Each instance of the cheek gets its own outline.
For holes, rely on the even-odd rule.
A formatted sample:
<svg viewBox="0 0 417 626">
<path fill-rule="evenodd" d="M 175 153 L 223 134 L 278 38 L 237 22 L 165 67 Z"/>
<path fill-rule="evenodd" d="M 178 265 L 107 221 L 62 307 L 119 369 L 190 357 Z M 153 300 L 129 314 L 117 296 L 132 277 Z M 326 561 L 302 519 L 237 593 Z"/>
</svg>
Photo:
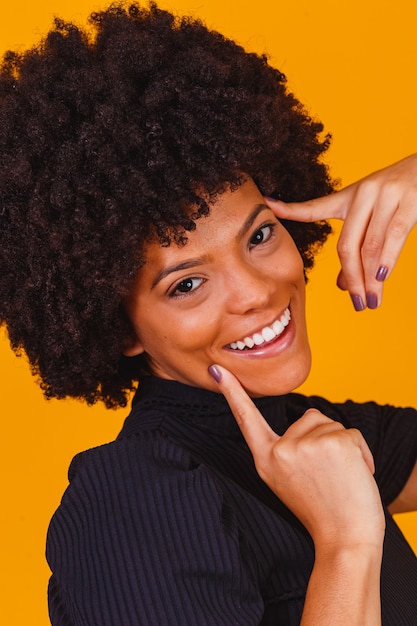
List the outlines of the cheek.
<svg viewBox="0 0 417 626">
<path fill-rule="evenodd" d="M 209 304 L 206 301 L 205 304 L 198 308 L 198 311 L 183 311 L 176 323 L 171 326 L 171 330 L 173 330 L 171 342 L 176 345 L 179 349 L 190 352 L 200 350 L 210 346 L 215 339 L 217 334 L 218 326 L 215 316 L 211 312 Z"/>
<path fill-rule="evenodd" d="M 168 351 L 175 351 L 179 353 L 193 352 L 210 346 L 216 335 L 217 322 L 214 315 L 210 313 L 210 307 L 202 305 L 197 312 L 179 307 L 174 310 L 170 309 L 160 311 L 159 321 L 155 324 L 155 316 L 146 323 L 142 323 L 140 334 L 146 351 L 150 354 L 155 353 L 162 355 Z"/>
</svg>

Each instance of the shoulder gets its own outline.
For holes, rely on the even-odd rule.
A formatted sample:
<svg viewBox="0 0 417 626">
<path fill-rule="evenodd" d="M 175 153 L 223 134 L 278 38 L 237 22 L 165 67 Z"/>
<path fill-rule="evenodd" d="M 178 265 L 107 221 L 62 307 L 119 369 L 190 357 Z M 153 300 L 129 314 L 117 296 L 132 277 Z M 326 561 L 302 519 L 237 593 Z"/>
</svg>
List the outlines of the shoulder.
<svg viewBox="0 0 417 626">
<path fill-rule="evenodd" d="M 222 496 L 213 477 L 205 470 L 204 466 L 196 464 L 189 453 L 161 432 L 145 432 L 82 452 L 73 459 L 69 471 L 70 483 L 49 525 L 47 541 L 47 556 L 49 564 L 57 579 L 71 579 L 73 575 L 84 573 L 87 582 L 91 563 L 99 563 L 105 551 L 108 555 L 107 572 L 123 557 L 124 561 L 149 562 L 149 555 L 144 557 L 147 547 L 156 544 L 163 531 L 164 536 L 175 534 L 185 521 L 193 519 L 196 525 L 202 524 L 204 520 L 219 523 L 221 516 Z M 169 519 L 169 525 L 162 531 L 161 526 Z"/>
<path fill-rule="evenodd" d="M 101 540 L 114 540 L 114 530 L 122 518 L 126 520 L 125 536 L 129 535 L 131 526 L 144 535 L 164 511 L 172 511 L 172 525 L 188 516 L 198 519 L 208 516 L 219 518 L 223 495 L 216 479 L 204 464 L 197 461 L 189 451 L 160 431 L 145 431 L 83 452 L 74 457 L 69 469 L 69 484 L 51 521 L 48 533 L 49 546 L 53 538 L 65 543 L 65 536 L 68 532 L 72 541 L 78 541 L 81 535 L 95 543 L 96 530 L 100 528 Z"/>
<path fill-rule="evenodd" d="M 335 403 L 318 396 L 307 397 L 300 394 L 289 394 L 287 402 L 290 419 L 297 419 L 309 408 L 316 408 L 329 417 L 340 422 L 347 428 L 356 428 L 361 431 L 374 454 L 376 454 L 381 446 L 392 447 L 402 442 L 404 446 L 408 444 L 414 448 L 413 442 L 417 442 L 417 410 L 410 407 L 397 407 L 390 405 L 381 405 L 373 401 L 358 403 L 351 400 L 341 403 Z"/>
<path fill-rule="evenodd" d="M 372 401 L 364 402 L 360 403 L 350 400 L 340 403 L 332 402 L 320 396 L 305 396 L 301 394 L 293 393 L 287 396 L 287 404 L 290 415 L 295 419 L 301 416 L 306 409 L 311 408 L 316 408 L 332 419 L 339 421 L 347 427 L 355 427 L 360 429 L 379 426 L 383 423 L 394 423 L 399 426 L 403 425 L 406 430 L 406 424 L 417 427 L 417 413 L 416 409 L 409 407 L 398 407 L 387 404 L 382 405 Z"/>
<path fill-rule="evenodd" d="M 78 612 L 82 617 L 77 623 L 99 624 L 130 623 L 157 624 L 213 623 L 210 602 L 221 597 L 224 578 L 232 581 L 238 606 L 232 609 L 238 616 L 233 623 L 245 623 L 242 612 L 240 586 L 248 577 L 247 566 L 242 562 L 239 534 L 236 521 L 225 504 L 221 488 L 207 467 L 196 462 L 188 451 L 161 432 L 149 430 L 76 455 L 70 467 L 70 484 L 50 524 L 47 541 L 47 558 L 53 574 L 51 588 L 54 593 L 50 600 L 51 611 L 59 612 L 58 606 L 65 605 L 67 612 Z M 131 621 L 120 619 L 120 612 L 127 610 L 135 616 Z M 258 614 L 261 606 L 255 589 Z M 194 611 L 199 615 L 195 619 L 187 613 Z M 219 576 L 212 576 L 214 569 Z M 202 586 L 209 589 L 202 593 Z"/>
<path fill-rule="evenodd" d="M 177 491 L 181 492 L 181 486 L 187 485 L 186 493 L 197 490 L 207 491 L 210 484 L 215 493 L 214 482 L 202 465 L 195 461 L 191 453 L 178 443 L 169 438 L 165 433 L 158 431 L 146 431 L 79 453 L 72 461 L 68 473 L 69 485 L 63 497 L 57 515 L 62 514 L 71 508 L 73 514 L 79 513 L 85 515 L 87 506 L 93 516 L 104 515 L 104 509 L 115 512 L 121 507 L 131 507 L 139 502 L 143 508 L 146 502 L 153 502 L 164 493 Z"/>
<path fill-rule="evenodd" d="M 190 456 L 185 449 L 173 441 L 163 432 L 156 430 L 150 430 L 120 438 L 107 444 L 101 445 L 79 453 L 73 459 L 68 470 L 68 477 L 71 485 L 81 475 L 92 475 L 97 474 L 104 480 L 106 476 L 101 473 L 104 467 L 111 468 L 112 472 L 106 472 L 108 479 L 129 472 L 133 468 L 141 474 L 146 471 L 158 473 L 158 469 L 188 469 L 190 462 Z"/>
</svg>

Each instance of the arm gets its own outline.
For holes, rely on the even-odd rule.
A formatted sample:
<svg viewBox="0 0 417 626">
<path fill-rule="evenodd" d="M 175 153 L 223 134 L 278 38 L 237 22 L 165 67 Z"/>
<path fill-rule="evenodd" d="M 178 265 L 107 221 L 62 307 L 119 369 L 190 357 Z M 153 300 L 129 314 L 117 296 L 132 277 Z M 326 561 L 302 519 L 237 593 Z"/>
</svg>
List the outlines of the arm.
<svg viewBox="0 0 417 626">
<path fill-rule="evenodd" d="M 345 549 L 339 548 L 332 551 L 316 549 L 316 560 L 308 586 L 301 626 L 342 626 L 354 624 L 364 624 L 374 626 L 381 624 L 379 594 L 381 557 L 380 550 L 370 551 L 364 550 L 362 546 Z"/>
<path fill-rule="evenodd" d="M 204 467 L 191 462 L 188 453 L 157 433 L 144 433 L 139 437 L 126 438 L 87 452 L 77 457 L 71 471 L 71 484 L 50 524 L 47 543 L 47 558 L 53 573 L 49 591 L 49 606 L 52 626 L 108 626 L 134 624 L 142 626 L 171 625 L 225 626 L 231 624 L 253 626 L 260 623 L 263 610 L 263 601 L 250 567 L 243 562 L 239 551 L 238 530 L 233 521 L 228 519 L 229 534 L 225 528 L 222 515 L 223 499 L 216 481 Z"/>
<path fill-rule="evenodd" d="M 252 452 L 258 473 L 279 498 L 287 505 L 306 527 L 313 539 L 316 553 L 315 563 L 308 587 L 301 626 L 344 626 L 355 624 L 380 625 L 380 572 L 385 522 L 378 490 L 372 475 L 374 469 L 372 455 L 358 430 L 344 428 L 340 423 L 334 422 L 315 410 L 309 410 L 280 437 L 273 432 L 235 378 L 223 368 L 215 365 L 214 375 L 233 412 L 241 430 Z"/>
</svg>

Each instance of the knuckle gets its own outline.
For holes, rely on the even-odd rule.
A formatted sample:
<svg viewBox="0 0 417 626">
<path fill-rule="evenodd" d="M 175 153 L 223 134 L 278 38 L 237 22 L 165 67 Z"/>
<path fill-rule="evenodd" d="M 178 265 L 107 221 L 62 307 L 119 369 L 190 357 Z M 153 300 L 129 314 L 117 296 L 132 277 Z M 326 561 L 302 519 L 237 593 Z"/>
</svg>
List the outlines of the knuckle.
<svg viewBox="0 0 417 626">
<path fill-rule="evenodd" d="M 350 428 L 346 430 L 346 433 L 348 433 L 352 439 L 356 440 L 354 441 L 364 440 L 364 438 L 360 430 L 356 428 Z"/>
<path fill-rule="evenodd" d="M 246 423 L 248 420 L 250 411 L 248 406 L 242 405 L 236 405 L 233 409 L 233 413 L 237 422 L 241 425 Z"/>
<path fill-rule="evenodd" d="M 338 458 L 342 458 L 342 450 L 344 450 L 348 442 L 346 434 L 346 430 L 342 428 L 343 429 L 337 429 L 335 430 L 327 436 L 323 437 L 320 443 L 321 447 L 321 454 L 329 458 L 335 456 Z"/>
<path fill-rule="evenodd" d="M 342 455 L 342 451 L 347 449 L 358 448 L 359 440 L 363 439 L 361 433 L 356 429 L 342 429 L 334 432 L 334 437 L 331 438 L 332 452 L 338 455 Z"/>
<path fill-rule="evenodd" d="M 282 470 L 291 463 L 292 458 L 288 448 L 292 446 L 280 445 L 277 443 L 266 453 L 258 456 L 254 458 L 255 468 L 259 476 L 264 482 L 268 483 L 269 479 L 271 476 L 271 467 L 274 467 L 276 472 L 277 469 Z"/>
<path fill-rule="evenodd" d="M 338 242 L 337 245 L 337 251 L 340 259 L 342 260 L 350 255 L 352 251 L 352 247 L 351 243 L 347 238 L 341 237 L 340 237 Z"/>
<path fill-rule="evenodd" d="M 400 179 L 393 179 L 385 181 L 384 186 L 382 190 L 383 197 L 388 201 L 391 199 L 397 199 L 399 195 L 402 191 L 402 185 Z"/>
<path fill-rule="evenodd" d="M 408 223 L 402 218 L 396 217 L 392 222 L 389 228 L 389 235 L 394 238 L 401 239 L 408 234 L 409 228 Z"/>
<path fill-rule="evenodd" d="M 322 415 L 320 411 L 319 410 L 312 407 L 313 408 L 309 408 L 305 411 L 304 416 L 314 417 L 320 415 Z"/>
<path fill-rule="evenodd" d="M 362 198 L 371 197 L 375 197 L 379 193 L 380 189 L 380 184 L 378 181 L 377 177 L 371 176 L 361 181 L 361 185 L 360 190 L 363 195 Z"/>
<path fill-rule="evenodd" d="M 272 455 L 275 461 L 280 463 L 284 462 L 290 456 L 292 452 L 291 451 L 295 445 L 293 441 L 289 441 L 284 438 L 282 438 L 275 443 L 272 449 Z"/>
<path fill-rule="evenodd" d="M 365 240 L 365 241 L 362 248 L 362 255 L 370 256 L 374 256 L 374 255 L 379 253 L 381 249 L 381 242 L 378 238 L 374 237 L 370 237 Z"/>
<path fill-rule="evenodd" d="M 332 420 L 326 416 L 317 409 L 313 408 L 308 408 L 305 412 L 303 416 L 303 420 L 313 424 L 315 423 L 317 424 L 327 422 L 331 422 Z"/>
</svg>

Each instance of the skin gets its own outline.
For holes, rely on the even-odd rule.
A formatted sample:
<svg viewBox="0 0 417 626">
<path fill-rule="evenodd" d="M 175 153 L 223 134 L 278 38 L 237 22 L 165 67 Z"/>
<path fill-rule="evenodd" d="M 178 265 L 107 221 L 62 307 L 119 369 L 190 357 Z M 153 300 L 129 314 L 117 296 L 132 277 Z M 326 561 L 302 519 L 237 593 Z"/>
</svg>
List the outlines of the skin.
<svg viewBox="0 0 417 626">
<path fill-rule="evenodd" d="M 234 376 L 217 365 L 216 375 L 220 375 L 219 387 L 225 396 L 252 452 L 257 470 L 261 477 L 299 518 L 310 532 L 315 545 L 315 562 L 308 586 L 301 624 L 305 626 L 350 626 L 354 624 L 381 625 L 380 596 L 380 571 L 385 523 L 379 493 L 372 474 L 374 468 L 372 456 L 360 432 L 354 429 L 347 429 L 314 410 L 309 410 L 280 437 L 272 431 Z"/>
<path fill-rule="evenodd" d="M 275 493 L 296 513 L 309 530 L 315 544 L 316 560 L 308 587 L 302 621 L 302 626 L 364 624 L 377 625 L 381 623 L 379 590 L 383 527 L 379 498 L 372 478 L 373 463 L 365 443 L 356 431 L 340 429 L 317 411 L 309 411 L 281 437 L 273 433 L 233 375 L 219 366 L 214 366 L 214 373 L 253 454 L 258 472 Z M 345 220 L 338 248 L 342 266 L 337 285 L 366 300 L 369 293 L 375 293 L 380 304 L 382 293 L 382 282 L 376 279 L 378 268 L 384 265 L 391 273 L 408 234 L 417 222 L 417 156 L 414 155 L 351 186 L 334 195 L 307 203 L 287 205 L 279 202 L 268 202 L 277 216 L 304 221 L 311 221 L 335 217 Z M 417 509 L 417 462 L 407 484 L 390 508 L 392 513 Z M 332 480 L 320 471 L 322 457 L 327 459 L 326 465 L 332 468 Z M 346 482 L 347 473 L 339 461 L 348 460 L 349 472 L 355 471 Z"/>
<path fill-rule="evenodd" d="M 268 203 L 278 217 L 307 222 L 333 218 L 344 221 L 338 244 L 338 249 L 341 267 L 337 283 L 340 289 L 347 290 L 352 295 L 359 295 L 365 304 L 371 293 L 375 294 L 378 304 L 381 304 L 384 281 L 376 280 L 379 267 L 387 267 L 387 278 L 394 269 L 408 235 L 417 223 L 417 153 L 374 173 L 334 194 L 323 198 L 303 203 L 285 204 L 281 202 L 271 202 L 268 198 Z M 389 508 L 391 513 L 397 513 L 417 510 L 417 462 L 403 490 Z"/>
<path fill-rule="evenodd" d="M 306 378 L 310 368 L 310 354 L 305 321 L 305 286 L 302 260 L 292 239 L 276 218 L 253 182 L 249 180 L 235 192 L 225 191 L 212 206 L 210 215 L 197 221 L 196 231 L 189 233 L 187 245 L 163 247 L 156 241 L 147 249 L 147 260 L 126 303 L 126 307 L 137 337 L 125 351 L 128 356 L 146 352 L 151 369 L 157 376 L 216 391 L 218 387 L 208 372 L 208 367 L 215 362 L 234 372 L 248 393 L 253 396 L 284 394 L 294 389 Z M 261 330 L 281 316 L 288 306 L 291 312 L 291 320 L 285 331 L 275 342 L 244 352 L 227 348 L 229 344 Z M 257 377 L 252 375 L 256 366 Z"/>
<path fill-rule="evenodd" d="M 221 386 L 252 450 L 259 475 L 294 512 L 310 531 L 316 546 L 316 562 L 309 586 L 303 618 L 303 624 L 336 623 L 335 616 L 340 614 L 340 601 L 335 602 L 347 584 L 353 595 L 342 614 L 354 623 L 379 624 L 379 574 L 384 526 L 381 502 L 373 477 L 373 459 L 359 431 L 349 431 L 316 411 L 309 411 L 280 438 L 271 431 L 260 414 L 253 415 L 254 407 L 248 395 L 284 394 L 294 389 L 305 379 L 310 368 L 310 355 L 305 322 L 305 285 L 301 258 L 292 239 L 277 220 L 252 181 L 248 181 L 236 191 L 223 193 L 212 206 L 210 216 L 199 220 L 186 245 L 162 247 L 157 241 L 148 247 L 147 260 L 126 303 L 137 336 L 125 353 L 133 355 L 145 352 L 152 371 L 158 376 L 218 391 L 217 385 L 207 370 L 213 362 L 220 364 L 236 387 Z M 288 306 L 292 320 L 277 340 L 247 352 L 231 350 L 228 344 L 252 335 L 282 316 Z M 360 558 L 363 577 L 358 574 L 358 553 Z"/>
<path fill-rule="evenodd" d="M 377 626 L 381 623 L 380 606 L 380 570 L 385 519 L 373 475 L 374 468 L 372 456 L 361 434 L 356 429 L 346 429 L 315 410 L 308 411 L 280 437 L 272 431 L 248 396 L 287 393 L 300 384 L 309 372 L 310 358 L 304 316 L 304 284 L 301 260 L 291 239 L 280 225 L 273 226 L 273 215 L 305 221 L 338 217 L 345 220 L 339 250 L 342 266 L 338 285 L 365 299 L 372 289 L 380 303 L 382 284 L 374 278 L 382 263 L 391 271 L 407 234 L 417 221 L 417 210 L 412 208 L 408 189 L 417 172 L 417 157 L 412 157 L 324 199 L 292 206 L 268 201 L 270 211 L 251 180 L 234 193 L 226 192 L 214 203 L 210 216 L 199 220 L 185 247 L 162 248 L 157 242 L 149 247 L 146 265 L 140 273 L 126 304 L 137 337 L 126 350 L 127 355 L 146 353 L 153 372 L 158 376 L 223 392 L 252 452 L 257 470 L 261 477 L 300 519 L 309 531 L 315 544 L 316 559 L 308 587 L 302 621 L 302 626 L 363 624 Z M 272 348 L 255 350 L 250 356 L 226 347 L 232 342 L 252 334 L 279 317 L 289 304 L 292 318 L 288 329 Z M 417 509 L 417 472 L 416 468 L 392 510 Z"/>
<path fill-rule="evenodd" d="M 341 271 L 338 278 L 338 287 L 362 298 L 364 305 L 369 299 L 369 294 L 375 294 L 378 305 L 382 302 L 383 281 L 375 279 L 380 267 L 387 267 L 386 279 L 393 270 L 408 236 L 413 227 L 417 224 L 417 155 L 412 155 L 386 168 L 376 172 L 332 195 L 303 203 L 268 202 L 278 217 L 308 222 L 333 218 L 343 220 L 344 223 L 337 247 L 341 264 Z"/>
</svg>

